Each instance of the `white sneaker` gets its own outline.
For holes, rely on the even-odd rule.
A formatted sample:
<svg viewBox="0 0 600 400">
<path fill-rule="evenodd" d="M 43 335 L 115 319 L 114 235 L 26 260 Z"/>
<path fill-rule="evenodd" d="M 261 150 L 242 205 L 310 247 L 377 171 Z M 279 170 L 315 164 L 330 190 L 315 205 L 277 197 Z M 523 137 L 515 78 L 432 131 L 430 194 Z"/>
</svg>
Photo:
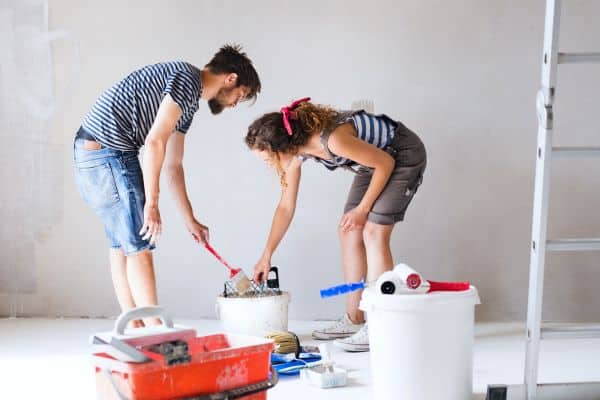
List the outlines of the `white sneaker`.
<svg viewBox="0 0 600 400">
<path fill-rule="evenodd" d="M 333 344 L 337 347 L 350 352 L 364 352 L 369 351 L 369 344 L 368 325 L 366 322 L 364 325 L 358 332 L 351 336 L 346 338 L 334 340 Z"/>
<path fill-rule="evenodd" d="M 345 316 L 338 320 L 332 325 L 328 327 L 321 329 L 314 330 L 312 333 L 313 338 L 321 340 L 327 340 L 332 339 L 345 338 L 351 336 L 357 332 L 362 328 L 364 324 L 354 324 L 347 314 L 343 315 Z"/>
</svg>

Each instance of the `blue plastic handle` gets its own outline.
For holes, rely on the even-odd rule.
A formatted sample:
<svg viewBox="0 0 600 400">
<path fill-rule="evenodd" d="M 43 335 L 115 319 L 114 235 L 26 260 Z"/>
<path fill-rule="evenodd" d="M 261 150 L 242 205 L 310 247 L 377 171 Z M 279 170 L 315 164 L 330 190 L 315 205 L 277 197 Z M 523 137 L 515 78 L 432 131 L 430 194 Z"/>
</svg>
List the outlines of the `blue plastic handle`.
<svg viewBox="0 0 600 400">
<path fill-rule="evenodd" d="M 363 280 L 359 282 L 343 284 L 320 290 L 320 294 L 321 298 L 325 298 L 344 294 L 348 293 L 365 288 L 365 284 Z"/>
</svg>

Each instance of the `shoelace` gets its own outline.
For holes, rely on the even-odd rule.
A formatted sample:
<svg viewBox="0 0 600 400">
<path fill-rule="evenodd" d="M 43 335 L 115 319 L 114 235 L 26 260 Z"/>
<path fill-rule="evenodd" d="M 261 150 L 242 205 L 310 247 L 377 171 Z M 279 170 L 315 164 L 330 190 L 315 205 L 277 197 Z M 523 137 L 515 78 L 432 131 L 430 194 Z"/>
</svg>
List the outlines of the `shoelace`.
<svg viewBox="0 0 600 400">
<path fill-rule="evenodd" d="M 365 324 L 354 336 L 353 334 L 353 338 L 358 340 L 359 339 L 363 339 L 368 338 L 368 331 L 367 324 Z"/>
<path fill-rule="evenodd" d="M 343 318 L 338 319 L 332 328 L 333 329 L 335 329 L 343 326 L 347 324 L 346 317 L 341 317 Z"/>
</svg>

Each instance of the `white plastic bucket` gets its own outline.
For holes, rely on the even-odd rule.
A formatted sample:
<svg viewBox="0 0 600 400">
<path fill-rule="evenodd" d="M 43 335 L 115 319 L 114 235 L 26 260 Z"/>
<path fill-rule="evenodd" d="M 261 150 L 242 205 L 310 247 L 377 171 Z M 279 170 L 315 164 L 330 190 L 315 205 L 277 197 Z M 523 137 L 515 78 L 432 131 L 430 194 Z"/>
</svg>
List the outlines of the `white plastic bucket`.
<svg viewBox="0 0 600 400">
<path fill-rule="evenodd" d="M 217 318 L 221 320 L 222 326 L 225 332 L 257 336 L 262 336 L 269 331 L 287 331 L 288 327 L 288 305 L 290 301 L 290 296 L 288 292 L 283 292 L 279 295 L 249 297 L 225 297 L 221 295 L 217 298 L 216 309 Z"/>
<path fill-rule="evenodd" d="M 476 288 L 472 287 L 469 291 L 457 292 L 438 292 L 426 294 L 402 295 L 386 295 L 376 292 L 375 288 L 368 288 L 363 293 L 359 308 L 367 313 L 374 398 L 380 400 L 472 400 L 472 384 L 474 327 L 474 306 L 481 303 Z"/>
</svg>

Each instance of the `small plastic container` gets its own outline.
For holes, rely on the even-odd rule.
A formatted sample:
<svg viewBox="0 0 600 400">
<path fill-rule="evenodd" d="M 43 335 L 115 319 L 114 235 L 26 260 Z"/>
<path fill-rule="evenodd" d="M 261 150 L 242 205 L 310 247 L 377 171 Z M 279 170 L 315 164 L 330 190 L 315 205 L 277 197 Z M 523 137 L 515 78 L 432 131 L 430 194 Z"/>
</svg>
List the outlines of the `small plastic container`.
<svg viewBox="0 0 600 400">
<path fill-rule="evenodd" d="M 322 357 L 321 364 L 301 370 L 300 373 L 301 379 L 315 386 L 322 388 L 331 388 L 343 386 L 347 385 L 347 371 L 334 365 L 335 364 L 332 360 L 329 346 L 326 342 L 319 345 L 319 350 Z"/>
<path fill-rule="evenodd" d="M 331 388 L 343 386 L 347 385 L 347 370 L 335 366 L 331 366 L 329 370 L 321 365 L 300 370 L 300 378 L 316 387 L 323 388 Z"/>
</svg>

